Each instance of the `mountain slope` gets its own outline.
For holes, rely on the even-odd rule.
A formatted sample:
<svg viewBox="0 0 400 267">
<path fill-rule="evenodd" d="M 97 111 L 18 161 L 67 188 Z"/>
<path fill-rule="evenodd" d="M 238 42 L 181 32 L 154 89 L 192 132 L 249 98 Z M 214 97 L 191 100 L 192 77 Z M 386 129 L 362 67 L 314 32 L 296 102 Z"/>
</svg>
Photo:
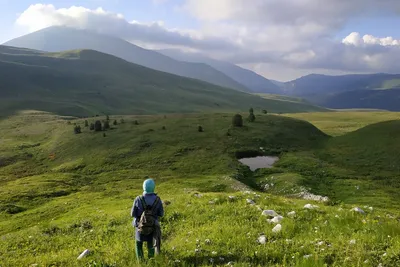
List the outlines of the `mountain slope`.
<svg viewBox="0 0 400 267">
<path fill-rule="evenodd" d="M 128 42 L 118 38 L 97 33 L 87 30 L 82 30 L 58 26 L 54 26 L 8 41 L 3 45 L 27 48 L 51 52 L 58 52 L 67 50 L 86 49 L 90 49 L 106 53 L 149 68 L 182 76 L 201 80 L 221 86 L 231 88 L 242 91 L 249 91 L 246 87 L 240 84 L 221 72 L 220 72 L 205 64 L 196 63 L 180 62 L 161 54 L 151 50 L 147 50 Z"/>
<path fill-rule="evenodd" d="M 241 110 L 247 110 L 251 105 L 255 110 L 267 109 L 271 112 L 294 112 L 298 110 L 289 103 L 275 100 L 265 100 L 260 97 L 196 80 L 157 71 L 140 66 L 110 55 L 91 50 L 80 50 L 57 53 L 42 53 L 35 51 L 0 46 L 0 75 L 2 79 L 0 85 L 0 114 L 3 115 L 23 109 L 34 109 L 55 112 L 59 114 L 84 116 L 102 113 L 115 114 L 145 114 L 175 112 L 180 113 L 189 112 Z"/>
<path fill-rule="evenodd" d="M 400 75 L 392 74 L 381 74 L 353 75 L 333 76 L 312 74 L 305 76 L 293 81 L 285 83 L 284 92 L 289 95 L 301 96 L 316 104 L 331 108 L 356 108 L 383 109 L 395 111 L 400 111 Z"/>
<path fill-rule="evenodd" d="M 258 93 L 274 93 L 278 94 L 282 92 L 279 87 L 271 81 L 256 73 L 247 69 L 242 68 L 234 64 L 227 62 L 215 60 L 196 53 L 186 53 L 179 50 L 173 49 L 167 49 L 165 50 L 159 50 L 159 52 L 165 55 L 180 61 L 193 62 L 199 62 L 204 63 L 225 74 L 233 79 L 239 83 L 244 85 L 252 91 Z"/>
</svg>

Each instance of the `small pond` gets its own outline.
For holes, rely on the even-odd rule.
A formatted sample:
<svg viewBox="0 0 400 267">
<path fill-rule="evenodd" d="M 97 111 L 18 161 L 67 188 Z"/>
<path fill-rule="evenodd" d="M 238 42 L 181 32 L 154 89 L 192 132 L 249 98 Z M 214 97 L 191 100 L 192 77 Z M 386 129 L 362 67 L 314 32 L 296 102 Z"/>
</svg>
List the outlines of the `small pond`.
<svg viewBox="0 0 400 267">
<path fill-rule="evenodd" d="M 272 168 L 274 163 L 278 161 L 279 159 L 278 157 L 268 156 L 257 156 L 259 157 L 245 158 L 239 159 L 240 162 L 245 165 L 249 167 L 251 171 L 254 171 L 258 169 L 265 168 Z"/>
</svg>

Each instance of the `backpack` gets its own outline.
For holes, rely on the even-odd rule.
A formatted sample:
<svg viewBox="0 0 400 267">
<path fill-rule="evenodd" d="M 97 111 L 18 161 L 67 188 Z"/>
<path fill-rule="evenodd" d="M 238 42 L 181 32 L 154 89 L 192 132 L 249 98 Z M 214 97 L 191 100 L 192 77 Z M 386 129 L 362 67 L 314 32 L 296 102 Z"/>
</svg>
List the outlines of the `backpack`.
<svg viewBox="0 0 400 267">
<path fill-rule="evenodd" d="M 143 212 L 140 218 L 138 225 L 138 232 L 143 235 L 149 235 L 153 233 L 155 229 L 156 223 L 156 209 L 160 199 L 161 198 L 157 197 L 152 206 L 146 204 L 144 197 L 141 196 L 140 199 L 144 211 Z"/>
</svg>

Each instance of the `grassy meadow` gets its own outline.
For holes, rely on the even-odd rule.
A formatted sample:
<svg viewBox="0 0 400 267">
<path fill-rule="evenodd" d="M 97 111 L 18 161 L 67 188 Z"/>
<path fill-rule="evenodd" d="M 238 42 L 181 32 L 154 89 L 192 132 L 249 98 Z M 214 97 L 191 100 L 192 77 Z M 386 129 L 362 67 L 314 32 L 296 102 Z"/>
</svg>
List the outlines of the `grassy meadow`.
<svg viewBox="0 0 400 267">
<path fill-rule="evenodd" d="M 396 113 L 338 112 L 305 114 L 283 115 L 257 115 L 254 123 L 244 122 L 244 128 L 231 128 L 232 113 L 153 116 L 110 116 L 111 130 L 95 133 L 84 127 L 84 120 L 57 116 L 49 113 L 29 111 L 0 120 L 0 266 L 137 266 L 134 249 L 134 233 L 129 214 L 133 200 L 141 192 L 142 182 L 148 175 L 156 179 L 158 195 L 170 204 L 165 206 L 166 214 L 162 220 L 163 236 L 163 255 L 143 266 L 320 266 L 394 266 L 400 265 L 399 180 L 398 174 L 400 127 Z M 236 157 L 276 154 L 280 159 L 273 168 L 250 172 L 248 168 L 239 164 Z M 330 201 L 323 203 L 293 197 L 293 193 L 303 189 L 329 197 Z M 261 215 L 263 210 L 274 210 L 285 218 L 280 222 L 282 230 L 276 234 L 271 230 L 276 226 L 268 222 L 266 217 Z M 85 248 L 92 253 L 80 261 L 76 259 Z M 74 135 L 73 128 L 75 123 L 82 127 L 82 134 Z M 354 206 L 363 209 L 365 214 L 350 211 Z M 318 205 L 313 209 L 304 209 L 305 204 Z M 88 118 L 89 123 L 105 117 Z M 262 190 L 266 183 L 272 184 L 268 190 Z M 204 132 L 198 132 L 198 126 L 202 126 Z M 287 215 L 294 210 L 295 216 Z"/>
</svg>

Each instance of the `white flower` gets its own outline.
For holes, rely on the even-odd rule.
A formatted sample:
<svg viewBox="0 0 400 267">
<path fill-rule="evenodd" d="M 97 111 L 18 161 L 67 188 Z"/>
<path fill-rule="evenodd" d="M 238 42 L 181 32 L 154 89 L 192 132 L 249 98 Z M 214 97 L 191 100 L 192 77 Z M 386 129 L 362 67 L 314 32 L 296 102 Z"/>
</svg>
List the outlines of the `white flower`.
<svg viewBox="0 0 400 267">
<path fill-rule="evenodd" d="M 356 240 L 354 239 L 353 239 L 349 241 L 350 246 L 351 245 L 355 245 L 356 244 Z"/>
</svg>

